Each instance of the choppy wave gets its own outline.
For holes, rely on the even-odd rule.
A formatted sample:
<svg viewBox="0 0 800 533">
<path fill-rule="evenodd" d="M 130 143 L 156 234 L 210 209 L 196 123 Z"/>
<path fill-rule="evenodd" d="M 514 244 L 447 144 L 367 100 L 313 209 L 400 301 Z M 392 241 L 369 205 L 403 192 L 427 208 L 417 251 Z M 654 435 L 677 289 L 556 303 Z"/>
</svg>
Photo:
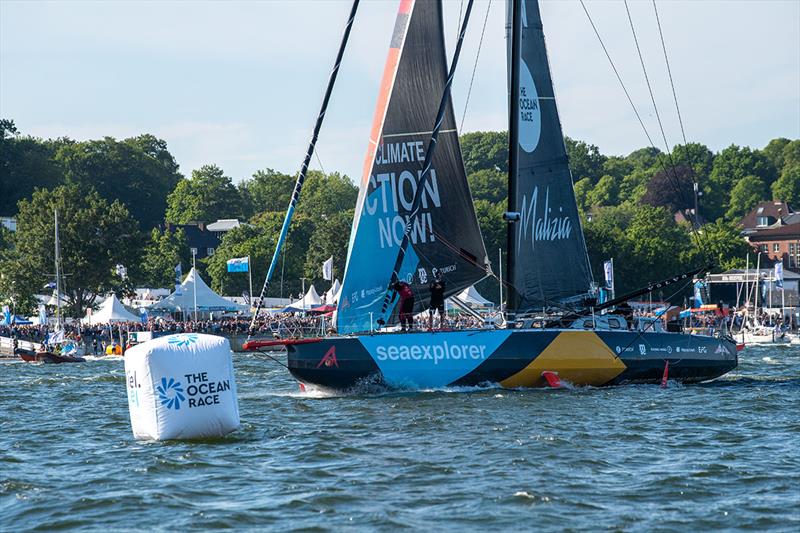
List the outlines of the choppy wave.
<svg viewBox="0 0 800 533">
<path fill-rule="evenodd" d="M 506 390 L 494 385 L 393 392 L 371 384 L 343 394 L 310 389 L 301 392 L 283 368 L 266 358 L 237 356 L 235 362 L 243 428 L 226 438 L 194 441 L 134 442 L 129 425 L 122 364 L 102 358 L 82 365 L 0 364 L 0 530 L 51 529 L 115 530 L 229 528 L 245 529 L 452 530 L 581 529 L 668 530 L 715 529 L 798 530 L 800 521 L 800 347 L 787 348 L 749 348 L 740 354 L 741 367 L 723 378 L 699 385 L 648 385 L 550 390 Z"/>
</svg>

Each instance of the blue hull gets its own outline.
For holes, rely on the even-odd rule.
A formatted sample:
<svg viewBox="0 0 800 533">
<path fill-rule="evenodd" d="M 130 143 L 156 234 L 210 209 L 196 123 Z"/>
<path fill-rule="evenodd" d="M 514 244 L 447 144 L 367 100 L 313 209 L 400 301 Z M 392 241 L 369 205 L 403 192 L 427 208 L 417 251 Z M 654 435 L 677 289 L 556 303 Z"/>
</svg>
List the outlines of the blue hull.
<svg viewBox="0 0 800 533">
<path fill-rule="evenodd" d="M 716 378 L 737 367 L 738 358 L 733 340 L 704 336 L 654 332 L 518 329 L 500 330 L 469 330 L 330 337 L 312 343 L 287 346 L 289 371 L 301 382 L 334 389 L 348 389 L 363 383 L 377 383 L 393 388 L 416 389 L 496 383 L 508 388 L 545 386 L 542 371 L 557 372 L 561 379 L 575 385 L 605 386 L 626 383 L 659 383 L 669 361 L 669 379 L 685 382 L 698 382 Z"/>
</svg>

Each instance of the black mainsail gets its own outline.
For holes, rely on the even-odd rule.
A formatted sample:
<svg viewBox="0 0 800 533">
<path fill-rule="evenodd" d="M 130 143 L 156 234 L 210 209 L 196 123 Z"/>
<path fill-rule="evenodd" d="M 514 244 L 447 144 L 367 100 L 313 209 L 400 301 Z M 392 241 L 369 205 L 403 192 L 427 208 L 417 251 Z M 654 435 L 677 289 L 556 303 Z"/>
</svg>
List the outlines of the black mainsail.
<svg viewBox="0 0 800 533">
<path fill-rule="evenodd" d="M 452 105 L 448 99 L 428 175 L 423 179 L 423 167 L 448 76 L 445 50 L 441 2 L 433 0 L 402 0 L 390 46 L 372 129 L 350 241 L 347 264 L 336 318 L 337 328 L 342 333 L 368 330 L 380 318 L 391 320 L 392 309 L 383 316 L 381 305 L 408 226 L 410 239 L 397 276 L 411 285 L 416 297 L 415 311 L 424 309 L 429 301 L 429 284 L 438 271 L 447 285 L 446 296 L 457 293 L 485 276 L 487 259 L 465 174 Z M 418 189 L 420 195 L 415 206 Z"/>
<path fill-rule="evenodd" d="M 564 306 L 569 300 L 589 292 L 592 276 L 575 198 L 562 131 L 555 101 L 539 7 L 537 0 L 513 0 L 511 14 L 513 18 L 510 66 L 510 132 L 509 211 L 518 214 L 518 219 L 509 225 L 509 243 L 507 269 L 510 284 L 508 308 L 511 312 L 524 312 Z"/>
</svg>

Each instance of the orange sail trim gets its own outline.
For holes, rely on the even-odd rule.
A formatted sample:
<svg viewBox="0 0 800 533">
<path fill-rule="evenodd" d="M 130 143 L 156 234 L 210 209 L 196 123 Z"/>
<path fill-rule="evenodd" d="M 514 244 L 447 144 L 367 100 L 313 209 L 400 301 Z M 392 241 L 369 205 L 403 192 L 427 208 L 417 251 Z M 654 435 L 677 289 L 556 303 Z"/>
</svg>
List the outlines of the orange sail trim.
<svg viewBox="0 0 800 533">
<path fill-rule="evenodd" d="M 395 26 L 383 73 L 369 140 L 368 148 L 364 164 L 361 186 L 364 190 L 368 186 L 369 178 L 383 126 L 400 59 L 402 47 L 408 26 L 408 17 L 402 19 L 398 18 L 398 24 Z M 398 10 L 398 16 L 410 14 L 414 4 L 415 0 L 401 0 Z"/>
<path fill-rule="evenodd" d="M 400 57 L 400 48 L 390 48 L 384 70 L 379 92 L 378 100 L 369 139 L 370 139 L 364 165 L 361 185 L 363 188 L 367 187 L 369 178 L 383 126 L 386 112 Z"/>
</svg>

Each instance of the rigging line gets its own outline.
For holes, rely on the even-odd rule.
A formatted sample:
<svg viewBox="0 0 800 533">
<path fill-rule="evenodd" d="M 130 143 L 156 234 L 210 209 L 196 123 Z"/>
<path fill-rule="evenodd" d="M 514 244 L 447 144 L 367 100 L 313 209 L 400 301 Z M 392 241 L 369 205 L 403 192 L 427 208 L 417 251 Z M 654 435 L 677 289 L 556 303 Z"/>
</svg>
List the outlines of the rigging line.
<svg viewBox="0 0 800 533">
<path fill-rule="evenodd" d="M 669 60 L 666 48 L 665 41 L 655 0 L 653 0 L 653 6 L 657 23 L 666 65 L 676 109 L 683 141 L 685 148 L 687 143 L 682 117 L 679 106 Z"/>
<path fill-rule="evenodd" d="M 680 195 L 683 204 L 691 205 L 692 199 L 681 186 L 677 173 L 676 164 L 666 137 L 663 125 L 643 58 L 643 56 L 627 1 L 628 0 L 624 0 L 624 4 L 639 59 L 650 97 L 655 113 L 657 121 L 665 146 L 665 151 L 670 167 L 672 176 L 662 161 L 662 167 L 666 176 L 671 180 L 674 190 Z M 694 237 L 695 243 L 699 248 L 702 248 L 702 239 L 696 231 L 698 225 L 697 223 L 696 212 L 689 216 L 691 224 L 691 232 Z M 688 157 L 688 148 L 685 147 L 685 135 L 684 137 L 684 149 Z M 694 187 L 696 183 L 693 175 L 691 178 Z M 689 164 L 690 170 L 690 174 L 693 174 L 693 167 Z M 684 213 L 689 214 L 687 209 Z"/>
<path fill-rule="evenodd" d="M 619 72 L 610 55 L 596 27 L 594 22 L 589 13 L 585 5 L 584 0 L 579 0 L 582 7 L 589 21 L 614 72 L 637 118 L 651 146 L 654 146 L 652 139 L 624 83 Z"/>
<path fill-rule="evenodd" d="M 258 303 L 255 309 L 248 334 L 248 338 L 252 337 L 259 312 L 267 290 L 282 250 L 296 206 L 299 201 L 302 188 L 323 121 L 332 93 L 359 4 L 360 0 L 354 0 L 343 32 L 342 37 L 332 71 L 329 76 L 327 87 L 313 131 L 306 154 L 297 177 L 293 192 L 286 211 L 281 229 L 271 261 L 261 289 Z"/>
<path fill-rule="evenodd" d="M 456 38 L 458 38 L 459 33 L 459 29 L 461 25 L 461 23 L 463 12 L 464 0 L 461 0 L 460 3 L 459 13 L 458 22 L 457 27 L 456 25 L 457 33 Z"/>
<path fill-rule="evenodd" d="M 593 20 L 586 7 L 584 0 L 579 0 L 580 3 L 605 54 L 624 92 L 651 147 L 656 149 L 655 145 L 625 85 L 617 68 L 612 59 L 608 50 L 605 45 Z M 662 158 L 656 158 L 668 178 L 674 179 L 667 170 Z M 698 234 L 695 229 L 693 222 L 692 234 L 695 238 L 697 248 L 702 248 Z M 682 192 L 678 186 L 678 191 L 682 196 Z"/>
<path fill-rule="evenodd" d="M 673 185 L 677 190 L 683 196 L 675 167 L 675 162 L 672 155 L 669 143 L 666 137 L 663 125 L 654 95 L 648 73 L 647 72 L 643 56 L 629 8 L 627 0 L 623 1 L 630 26 L 645 80 L 650 98 L 653 105 L 657 121 L 665 146 L 665 152 L 672 168 L 672 175 Z M 666 167 L 664 170 L 668 173 Z"/>
<path fill-rule="evenodd" d="M 477 68 L 487 23 L 492 1 L 493 0 L 489 0 L 484 21 L 474 65 L 466 99 L 459 129 L 459 131 L 463 131 L 463 126 L 472 90 Z"/>
<path fill-rule="evenodd" d="M 650 81 L 646 69 L 638 39 L 632 19 L 627 0 L 624 0 L 624 4 L 636 48 L 648 90 L 655 113 L 667 154 L 670 154 L 670 149 L 659 113 Z"/>
<path fill-rule="evenodd" d="M 656 0 L 653 0 L 653 6 L 657 23 L 661 43 L 669 79 L 672 93 L 680 128 L 683 143 L 683 147 L 686 163 L 690 169 L 690 173 L 694 187 L 698 186 L 699 181 L 693 166 L 690 161 L 689 154 L 688 143 L 682 118 L 679 106 L 673 77 L 666 47 L 665 40 L 656 3 Z M 697 217 L 697 213 L 694 213 L 694 217 Z"/>
<path fill-rule="evenodd" d="M 319 156 L 319 150 L 317 147 L 315 150 L 315 154 L 314 154 L 316 158 L 321 170 L 324 176 L 325 175 L 327 174 L 324 169 L 324 167 Z"/>
</svg>

